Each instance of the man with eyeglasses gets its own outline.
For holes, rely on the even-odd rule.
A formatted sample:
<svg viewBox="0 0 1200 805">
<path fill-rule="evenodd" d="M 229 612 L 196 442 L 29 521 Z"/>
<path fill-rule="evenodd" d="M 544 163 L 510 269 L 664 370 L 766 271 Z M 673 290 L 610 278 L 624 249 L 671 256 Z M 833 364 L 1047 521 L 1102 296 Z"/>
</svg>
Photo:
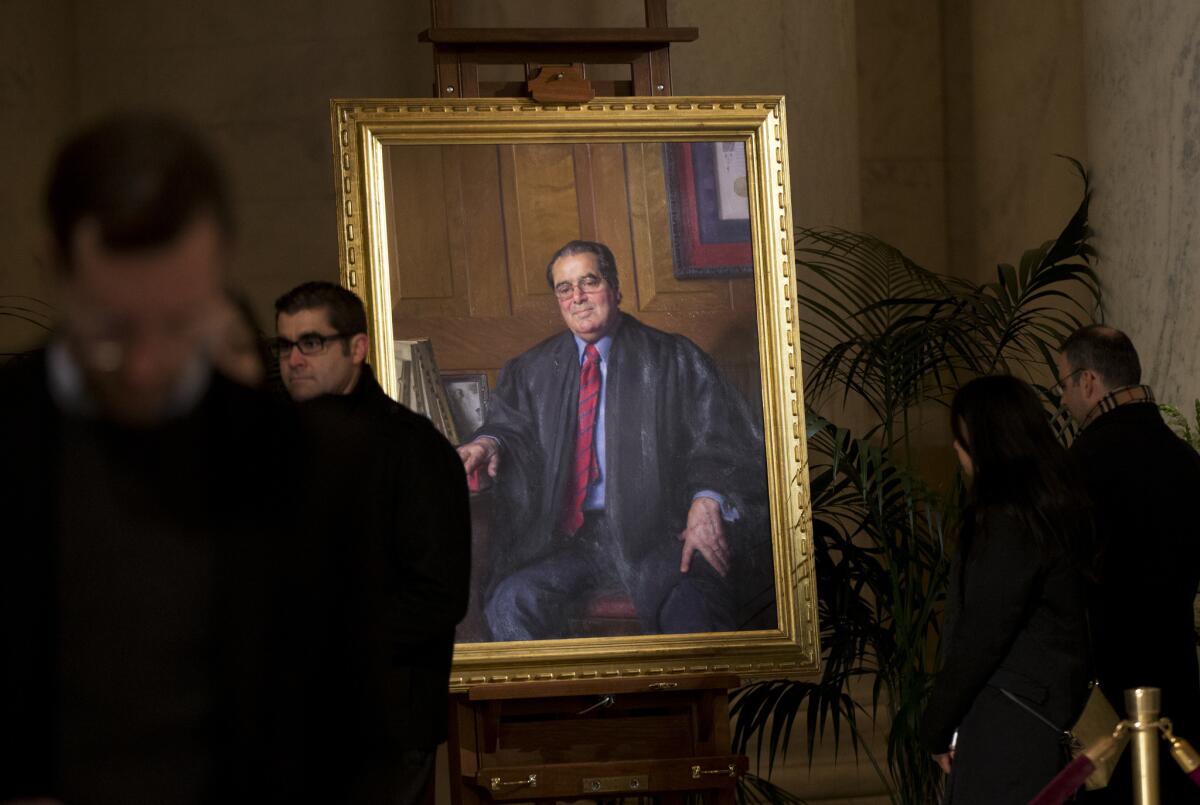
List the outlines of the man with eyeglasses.
<svg viewBox="0 0 1200 805">
<path fill-rule="evenodd" d="M 331 283 L 316 281 L 301 284 L 276 300 L 277 336 L 272 346 L 279 361 L 282 382 L 290 395 L 295 401 L 307 401 L 326 394 L 348 395 L 354 392 L 380 403 L 387 399 L 365 362 L 368 349 L 365 313 L 361 302 L 349 291 Z"/>
<path fill-rule="evenodd" d="M 493 641 L 571 637 L 569 622 L 594 593 L 613 591 L 630 597 L 644 633 L 690 633 L 737 630 L 758 616 L 773 617 L 766 504 L 763 436 L 743 397 L 724 380 L 708 355 L 686 338 L 657 330 L 620 311 L 620 281 L 612 251 L 602 243 L 574 240 L 555 252 L 545 274 L 567 329 L 507 363 L 490 398 L 486 422 L 459 451 L 467 473 L 484 474 L 495 482 L 497 507 L 492 554 L 499 559 L 485 592 L 484 617 Z"/>
<path fill-rule="evenodd" d="M 316 411 L 338 422 L 339 455 L 327 472 L 360 479 L 356 491 L 341 504 L 347 520 L 363 522 L 364 541 L 348 547 L 368 571 L 353 601 L 365 627 L 363 653 L 373 658 L 369 683 L 354 695 L 378 715 L 377 728 L 386 738 L 390 771 L 364 783 L 370 799 L 396 805 L 421 802 L 432 782 L 436 747 L 446 739 L 448 689 L 455 628 L 467 610 L 470 566 L 470 522 L 465 474 L 454 449 L 428 420 L 387 397 L 366 361 L 368 345 L 364 305 L 355 294 L 333 283 L 316 281 L 300 285 L 276 300 L 278 338 L 273 342 L 285 388 L 305 413 Z"/>
<path fill-rule="evenodd" d="M 1194 742 L 1200 738 L 1200 668 L 1197 661 L 1193 603 L 1200 583 L 1200 530 L 1197 526 L 1193 500 L 1200 491 L 1200 455 L 1166 426 L 1149 386 L 1141 384 L 1141 364 L 1132 342 L 1125 333 L 1105 325 L 1092 325 L 1077 330 L 1063 343 L 1057 361 L 1062 403 L 1081 428 L 1071 447 L 1094 503 L 1097 538 L 1097 590 L 1091 609 L 1097 669 L 1101 686 L 1119 713 L 1124 711 L 1123 691 L 1135 687 L 1159 687 L 1162 691 L 1162 713 L 1171 719 L 1176 733 Z M 1163 751 L 1160 778 L 1163 803 L 1195 802 L 1194 786 Z M 1083 797 L 1090 802 L 1127 802 L 1132 785 L 1127 752 L 1108 787 Z"/>
<path fill-rule="evenodd" d="M 311 606 L 311 590 L 345 587 L 321 547 L 324 530 L 306 438 L 291 408 L 215 373 L 207 354 L 234 238 L 225 177 L 206 147 L 185 125 L 164 117 L 140 115 L 103 119 L 72 137 L 57 154 L 46 190 L 49 260 L 61 288 L 61 319 L 45 348 L 4 368 L 0 378 L 0 511 L 5 519 L 0 546 L 0 803 L 28 800 L 124 805 L 305 801 L 349 781 L 348 765 L 307 763 L 313 757 L 327 758 L 323 743 L 342 721 L 318 719 L 331 692 L 355 685 L 352 675 L 332 685 L 347 658 L 331 648 L 343 631 L 329 606 Z M 355 739 L 357 753 L 371 749 Z"/>
</svg>

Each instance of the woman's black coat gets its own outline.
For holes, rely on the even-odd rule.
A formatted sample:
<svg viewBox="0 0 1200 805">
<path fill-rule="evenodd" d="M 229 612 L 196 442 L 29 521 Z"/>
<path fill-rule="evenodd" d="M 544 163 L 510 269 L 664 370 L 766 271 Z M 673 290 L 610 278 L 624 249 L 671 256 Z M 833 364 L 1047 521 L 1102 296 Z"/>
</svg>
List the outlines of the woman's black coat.
<svg viewBox="0 0 1200 805">
<path fill-rule="evenodd" d="M 952 567 L 943 646 L 944 668 L 935 683 L 923 725 L 930 753 L 947 752 L 954 732 L 958 731 L 956 753 L 947 787 L 947 803 L 1025 803 L 1053 777 L 1067 760 L 1061 735 L 1002 694 L 1006 690 L 1061 729 L 1070 725 L 1081 711 L 1087 695 L 1088 671 L 1085 608 L 1086 589 L 1083 574 L 1061 549 L 1040 547 L 1028 523 L 1011 511 L 990 510 L 964 527 L 962 545 Z"/>
</svg>

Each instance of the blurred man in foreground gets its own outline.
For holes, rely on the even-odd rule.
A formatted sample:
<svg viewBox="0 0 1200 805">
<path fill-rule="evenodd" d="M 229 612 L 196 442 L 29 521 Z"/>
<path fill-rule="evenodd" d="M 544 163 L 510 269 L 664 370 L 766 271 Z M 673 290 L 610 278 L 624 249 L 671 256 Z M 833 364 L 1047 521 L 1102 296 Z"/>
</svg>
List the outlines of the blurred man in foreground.
<svg viewBox="0 0 1200 805">
<path fill-rule="evenodd" d="M 289 409 L 212 371 L 207 354 L 233 234 L 224 177 L 204 146 L 183 125 L 156 117 L 121 117 L 100 123 L 75 136 L 56 157 L 46 196 L 52 258 L 62 284 L 63 320 L 45 349 L 0 373 L 0 508 L 7 522 L 0 546 L 0 802 L 46 798 L 74 805 L 306 801 L 345 787 L 349 768 L 326 755 L 316 736 L 335 725 L 325 692 L 340 689 L 328 669 L 338 629 L 331 602 L 348 586 L 321 568 L 334 566 L 314 539 L 326 513 L 311 503 L 310 455 Z M 316 605 L 308 589 L 329 597 Z"/>
</svg>

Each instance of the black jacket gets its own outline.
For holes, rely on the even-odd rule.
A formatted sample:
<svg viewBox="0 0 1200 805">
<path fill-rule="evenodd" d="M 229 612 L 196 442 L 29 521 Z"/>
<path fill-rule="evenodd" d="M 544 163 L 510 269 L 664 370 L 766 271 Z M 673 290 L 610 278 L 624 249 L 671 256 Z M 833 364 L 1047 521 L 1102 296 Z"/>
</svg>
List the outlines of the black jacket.
<svg viewBox="0 0 1200 805">
<path fill-rule="evenodd" d="M 925 717 L 924 732 L 930 753 L 946 753 L 955 729 L 959 734 L 947 801 L 969 803 L 1011 803 L 1027 801 L 1057 773 L 1064 761 L 1059 734 L 1000 693 L 1005 689 L 1056 726 L 1069 727 L 1081 710 L 1087 695 L 1087 654 L 1085 638 L 1085 582 L 1081 568 L 1060 549 L 1039 547 L 1027 523 L 1009 511 L 989 511 L 977 532 L 970 517 L 964 529 L 961 549 L 952 566 L 943 648 L 944 666 L 935 683 Z"/>
<path fill-rule="evenodd" d="M 356 707 L 363 713 L 366 730 L 386 736 L 385 742 L 397 748 L 433 749 L 446 738 L 447 698 L 455 628 L 466 612 L 470 579 L 470 515 L 465 475 L 458 453 L 427 419 L 391 400 L 382 390 L 367 366 L 351 394 L 325 396 L 300 406 L 303 414 L 336 423 L 331 441 L 320 450 L 337 456 L 321 471 L 330 483 L 329 491 L 342 499 L 338 517 L 349 526 L 345 533 L 362 535 L 362 539 L 343 543 L 349 576 L 360 580 L 349 590 L 347 619 L 361 624 L 354 637 L 364 642 L 352 652 L 370 665 L 362 671 L 370 682 L 358 692 Z"/>
<path fill-rule="evenodd" d="M 1163 714 L 1172 719 L 1176 732 L 1193 742 L 1200 740 L 1200 671 L 1197 664 L 1193 603 L 1200 580 L 1200 525 L 1195 508 L 1200 489 L 1200 455 L 1168 429 L 1153 402 L 1122 405 L 1098 417 L 1076 439 L 1070 451 L 1078 460 L 1095 504 L 1097 531 L 1100 542 L 1099 582 L 1094 609 L 1100 682 L 1119 713 L 1124 713 L 1123 690 L 1140 686 L 1160 687 L 1163 695 Z M 1163 751 L 1162 781 L 1165 803 L 1194 801 L 1195 791 Z"/>
<path fill-rule="evenodd" d="M 1095 505 L 1100 549 L 1099 665 L 1102 685 L 1118 705 L 1123 707 L 1122 690 L 1138 686 L 1155 686 L 1163 689 L 1164 709 L 1181 735 L 1200 740 L 1200 675 L 1197 665 L 1193 604 L 1200 578 L 1200 524 L 1194 507 L 1200 491 L 1200 455 L 1170 431 L 1153 403 L 1123 405 L 1097 418 L 1077 437 L 1071 452 L 1078 458 Z"/>
</svg>

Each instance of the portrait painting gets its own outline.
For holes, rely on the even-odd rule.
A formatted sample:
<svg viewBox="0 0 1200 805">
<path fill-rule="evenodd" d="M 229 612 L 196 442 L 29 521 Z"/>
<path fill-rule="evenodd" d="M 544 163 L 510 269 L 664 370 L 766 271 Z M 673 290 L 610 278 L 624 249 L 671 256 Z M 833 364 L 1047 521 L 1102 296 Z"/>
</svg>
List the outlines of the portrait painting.
<svg viewBox="0 0 1200 805">
<path fill-rule="evenodd" d="M 606 100 L 580 105 L 536 106 L 523 101 L 345 100 L 332 103 L 343 283 L 364 298 L 370 320 L 373 364 L 386 391 L 401 397 L 409 386 L 389 349 L 406 342 L 426 343 L 440 375 L 472 501 L 472 584 L 469 611 L 458 629 L 452 682 L 460 688 L 485 682 L 736 669 L 748 676 L 815 670 L 818 656 L 794 285 L 789 274 L 790 229 L 783 98 Z"/>
</svg>

